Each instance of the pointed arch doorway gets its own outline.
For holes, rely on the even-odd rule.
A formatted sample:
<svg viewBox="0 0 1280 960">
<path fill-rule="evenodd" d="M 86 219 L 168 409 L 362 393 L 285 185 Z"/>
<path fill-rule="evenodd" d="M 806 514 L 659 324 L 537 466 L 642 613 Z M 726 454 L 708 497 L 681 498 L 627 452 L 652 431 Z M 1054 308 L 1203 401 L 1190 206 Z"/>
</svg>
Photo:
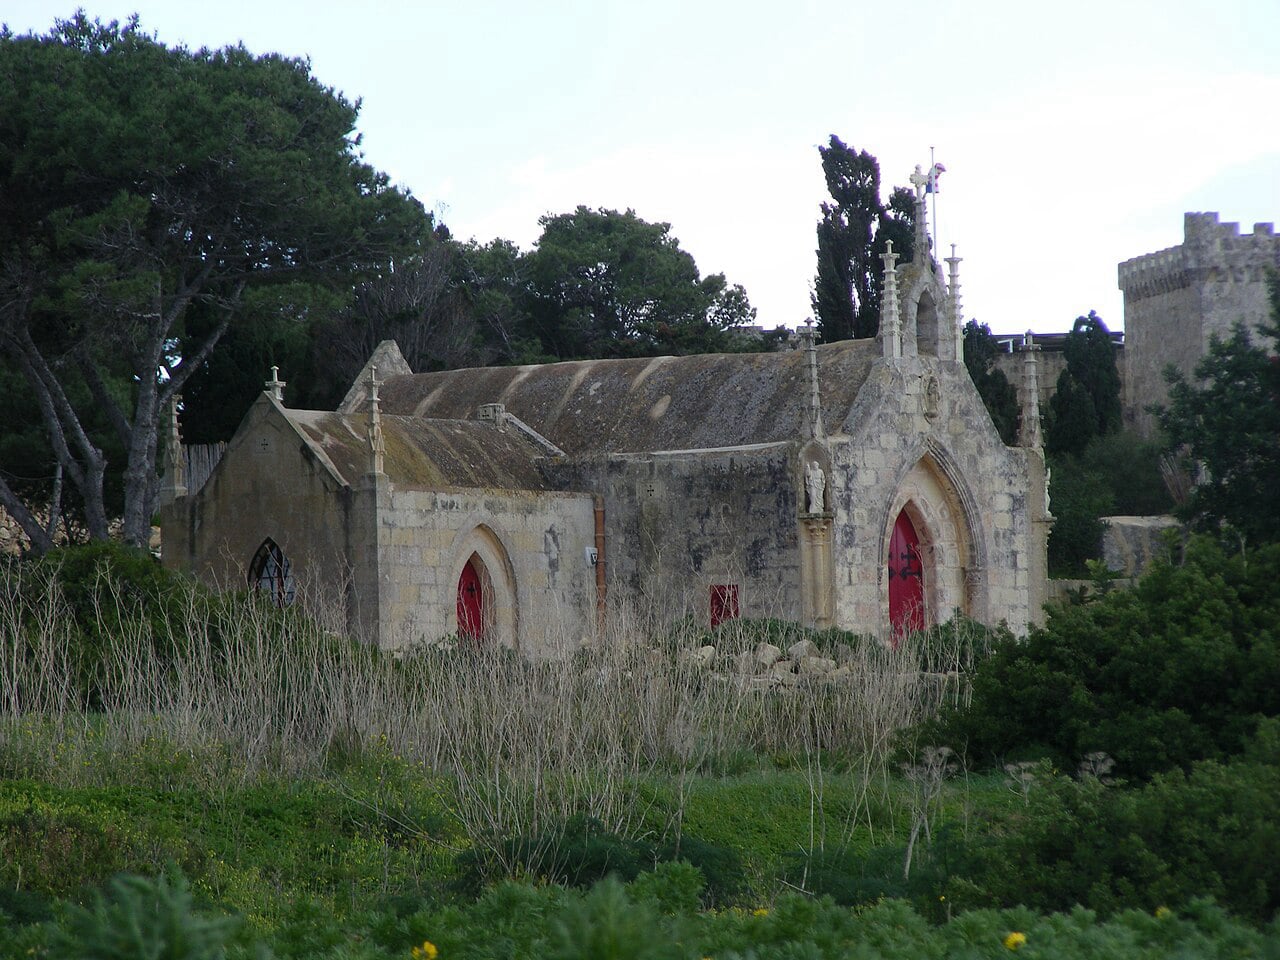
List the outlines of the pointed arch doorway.
<svg viewBox="0 0 1280 960">
<path fill-rule="evenodd" d="M 905 508 L 897 516 L 890 537 L 887 568 L 890 626 L 895 640 L 909 632 L 923 630 L 925 625 L 925 596 L 924 567 L 918 533 Z"/>
<path fill-rule="evenodd" d="M 484 636 L 486 598 L 485 581 L 482 562 L 474 553 L 463 567 L 458 580 L 456 604 L 457 627 L 459 638 L 479 642 Z"/>
</svg>

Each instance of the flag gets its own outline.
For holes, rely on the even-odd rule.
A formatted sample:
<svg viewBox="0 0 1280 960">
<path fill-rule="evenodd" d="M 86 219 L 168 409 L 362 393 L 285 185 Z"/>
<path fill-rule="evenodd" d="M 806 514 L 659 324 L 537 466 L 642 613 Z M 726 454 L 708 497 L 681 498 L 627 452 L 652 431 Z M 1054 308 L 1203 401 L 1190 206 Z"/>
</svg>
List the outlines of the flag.
<svg viewBox="0 0 1280 960">
<path fill-rule="evenodd" d="M 926 186 L 926 193 L 938 193 L 938 177 L 947 170 L 944 165 L 940 163 L 934 163 L 929 171 Z"/>
</svg>

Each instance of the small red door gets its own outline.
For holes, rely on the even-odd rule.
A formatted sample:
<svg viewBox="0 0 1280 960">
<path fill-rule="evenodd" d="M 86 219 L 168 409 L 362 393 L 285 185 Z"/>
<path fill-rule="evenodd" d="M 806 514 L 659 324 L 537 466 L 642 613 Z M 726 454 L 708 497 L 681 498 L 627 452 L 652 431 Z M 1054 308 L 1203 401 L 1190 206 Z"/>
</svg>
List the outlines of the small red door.
<svg viewBox="0 0 1280 960">
<path fill-rule="evenodd" d="M 923 567 L 917 533 L 908 515 L 903 510 L 896 520 L 889 544 L 888 577 L 890 622 L 894 636 L 898 637 L 907 632 L 924 629 L 924 600 Z"/>
<path fill-rule="evenodd" d="M 483 592 L 482 583 L 474 561 L 470 559 L 462 570 L 458 583 L 457 598 L 457 615 L 458 635 L 462 638 L 477 640 L 481 638 L 483 630 Z"/>
<path fill-rule="evenodd" d="M 728 585 L 711 585 L 710 590 L 710 624 L 712 628 L 728 620 L 739 618 L 739 600 L 738 585 L 734 584 Z"/>
</svg>

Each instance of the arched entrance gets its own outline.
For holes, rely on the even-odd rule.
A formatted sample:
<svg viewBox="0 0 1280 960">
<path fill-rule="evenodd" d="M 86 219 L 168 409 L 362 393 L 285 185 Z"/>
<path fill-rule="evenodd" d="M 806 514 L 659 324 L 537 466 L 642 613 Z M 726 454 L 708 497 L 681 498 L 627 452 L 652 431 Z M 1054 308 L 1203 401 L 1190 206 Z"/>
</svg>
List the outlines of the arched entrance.
<svg viewBox="0 0 1280 960">
<path fill-rule="evenodd" d="M 890 623 L 894 639 L 908 632 L 922 630 L 925 625 L 925 597 L 924 568 L 917 531 L 905 509 L 898 514 L 890 537 L 887 568 Z"/>
<path fill-rule="evenodd" d="M 479 642 L 483 638 L 485 630 L 486 593 L 482 562 L 474 553 L 463 567 L 458 581 L 456 603 L 457 631 L 460 638 Z"/>
</svg>

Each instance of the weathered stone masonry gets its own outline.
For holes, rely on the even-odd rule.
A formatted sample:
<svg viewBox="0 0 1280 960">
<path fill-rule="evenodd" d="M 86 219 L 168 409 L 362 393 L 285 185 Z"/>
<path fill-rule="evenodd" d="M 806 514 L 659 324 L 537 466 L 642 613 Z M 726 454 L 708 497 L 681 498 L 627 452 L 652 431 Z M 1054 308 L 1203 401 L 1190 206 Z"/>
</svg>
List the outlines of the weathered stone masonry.
<svg viewBox="0 0 1280 960">
<path fill-rule="evenodd" d="M 284 408 L 274 381 L 249 413 L 208 482 L 165 507 L 165 562 L 222 583 L 264 582 L 247 567 L 272 543 L 294 577 L 344 604 L 352 631 L 387 648 L 427 642 L 449 634 L 508 645 L 534 656 L 571 648 L 598 632 L 600 603 L 638 604 L 661 617 L 771 616 L 877 634 L 948 619 L 954 611 L 1021 630 L 1038 617 L 1045 594 L 1045 543 L 1050 523 L 1038 430 L 1030 429 L 1015 448 L 1002 444 L 960 358 L 959 258 L 947 258 L 948 277 L 930 260 L 899 265 L 889 251 L 880 336 L 817 346 L 809 329 L 796 351 L 569 363 L 413 374 L 392 342 L 381 345 L 337 412 Z M 1025 353 L 1024 422 L 1038 424 L 1036 354 Z M 916 250 L 930 249 L 921 214 Z"/>
</svg>

